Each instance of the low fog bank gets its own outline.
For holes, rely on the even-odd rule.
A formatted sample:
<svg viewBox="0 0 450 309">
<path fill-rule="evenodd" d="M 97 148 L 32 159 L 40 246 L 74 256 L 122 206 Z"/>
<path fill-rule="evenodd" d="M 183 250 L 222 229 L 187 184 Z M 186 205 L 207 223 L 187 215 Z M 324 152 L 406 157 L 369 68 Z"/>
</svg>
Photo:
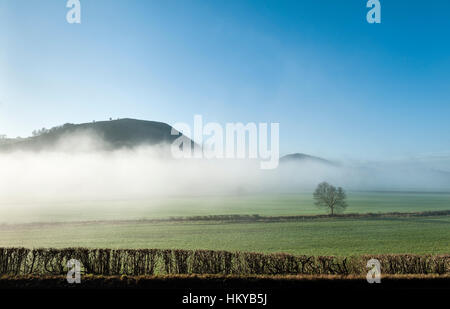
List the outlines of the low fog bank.
<svg viewBox="0 0 450 309">
<path fill-rule="evenodd" d="M 62 151 L 22 152 L 17 152 L 4 155 L 0 154 L 0 167 L 2 174 L 0 181 L 0 200 L 27 200 L 40 198 L 60 200 L 75 199 L 111 199 L 144 198 L 154 196 L 175 196 L 220 194 L 231 193 L 244 184 L 248 189 L 254 191 L 262 184 L 263 178 L 259 170 L 258 162 L 228 161 L 189 159 L 176 159 L 165 158 L 163 154 L 167 153 L 167 149 L 163 146 L 153 147 L 143 147 L 110 151 L 81 152 L 71 153 Z"/>
<path fill-rule="evenodd" d="M 446 161 L 440 166 L 427 164 L 426 160 L 405 162 L 365 163 L 343 162 L 336 164 L 329 164 L 305 160 L 295 162 L 281 163 L 276 170 L 261 170 L 259 160 L 217 160 L 195 159 L 171 159 L 168 146 L 143 146 L 105 151 L 100 140 L 87 137 L 63 140 L 50 150 L 42 151 L 17 151 L 0 154 L 0 207 L 7 207 L 17 202 L 26 201 L 36 203 L 49 200 L 60 201 L 134 199 L 171 196 L 232 195 L 251 193 L 290 192 L 311 191 L 320 181 L 326 181 L 349 190 L 381 190 L 450 191 L 450 173 L 446 167 Z"/>
<path fill-rule="evenodd" d="M 278 176 L 280 187 L 285 189 L 285 193 L 297 188 L 302 188 L 306 190 L 313 190 L 316 185 L 321 181 L 327 181 L 337 186 L 341 186 L 348 190 L 375 191 L 405 191 L 450 192 L 450 173 L 443 169 L 436 169 L 432 165 L 422 161 L 421 163 L 413 161 L 388 161 L 384 162 L 342 162 L 338 165 L 327 165 L 314 162 L 288 163 L 280 166 Z M 282 184 L 290 178 L 290 183 L 285 186 Z"/>
</svg>

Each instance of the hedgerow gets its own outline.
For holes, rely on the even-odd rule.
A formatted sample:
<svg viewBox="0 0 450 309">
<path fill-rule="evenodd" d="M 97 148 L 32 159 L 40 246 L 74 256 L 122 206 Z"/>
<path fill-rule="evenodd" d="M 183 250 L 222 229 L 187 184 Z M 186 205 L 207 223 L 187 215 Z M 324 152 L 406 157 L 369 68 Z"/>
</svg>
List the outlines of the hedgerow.
<svg viewBox="0 0 450 309">
<path fill-rule="evenodd" d="M 368 270 L 366 266 L 367 261 L 373 258 L 380 260 L 382 273 L 395 275 L 402 274 L 450 274 L 450 255 L 374 255 L 352 256 L 347 257 L 294 255 L 282 253 L 269 254 L 249 252 L 239 252 L 200 250 L 159 249 L 100 249 L 78 248 L 53 249 L 0 248 L 0 275 L 62 275 L 67 273 L 67 262 L 72 259 L 80 261 L 83 274 L 114 276 L 120 275 L 137 276 L 145 275 L 198 274 L 249 275 L 359 275 L 366 274 Z"/>
</svg>

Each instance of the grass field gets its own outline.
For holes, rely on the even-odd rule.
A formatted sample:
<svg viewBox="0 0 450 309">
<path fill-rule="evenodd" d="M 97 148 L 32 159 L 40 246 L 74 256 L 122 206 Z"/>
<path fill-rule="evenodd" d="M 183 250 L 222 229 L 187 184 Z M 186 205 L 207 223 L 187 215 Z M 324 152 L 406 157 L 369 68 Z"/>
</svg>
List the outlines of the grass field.
<svg viewBox="0 0 450 309">
<path fill-rule="evenodd" d="M 257 251 L 262 252 L 284 252 L 296 254 L 321 255 L 336 255 L 410 253 L 423 254 L 428 253 L 437 254 L 450 252 L 450 217 L 360 219 L 324 219 L 300 222 L 250 223 L 193 222 L 173 223 L 128 223 L 76 224 L 8 227 L 0 230 L 0 246 L 49 247 L 61 248 L 66 247 L 119 248 L 167 248 Z"/>
<path fill-rule="evenodd" d="M 450 253 L 450 216 L 409 218 L 405 217 L 346 219 L 322 219 L 300 222 L 254 222 L 250 223 L 216 222 L 160 222 L 156 223 L 140 222 L 129 222 L 77 223 L 72 221 L 107 220 L 133 220 L 137 219 L 219 214 L 258 214 L 266 216 L 312 214 L 323 213 L 314 208 L 310 194 L 298 195 L 281 195 L 203 198 L 174 199 L 162 202 L 129 201 L 128 206 L 124 207 L 127 202 L 99 202 L 91 204 L 87 202 L 76 207 L 65 205 L 43 207 L 39 212 L 13 212 L 3 213 L 1 222 L 74 222 L 65 224 L 33 225 L 24 224 L 18 225 L 10 224 L 0 227 L 0 247 L 36 247 L 149 248 L 211 249 L 216 250 L 271 252 L 281 252 L 312 255 L 343 255 L 403 253 L 426 254 Z M 390 212 L 397 211 L 406 212 L 440 210 L 450 210 L 450 194 L 424 193 L 350 193 L 348 212 Z"/>
<path fill-rule="evenodd" d="M 25 202 L 14 204 L 0 202 L 0 223 L 56 222 L 102 220 L 136 220 L 143 219 L 206 215 L 241 214 L 258 214 L 264 216 L 282 216 L 324 214 L 323 210 L 318 209 L 313 205 L 312 192 L 297 194 L 269 194 L 234 196 L 212 196 L 169 198 L 155 198 L 142 200 L 76 201 L 72 202 L 38 201 Z M 414 192 L 410 193 L 394 192 L 348 192 L 348 205 L 347 213 L 360 213 L 413 212 L 443 210 L 450 210 L 450 193 L 426 193 Z"/>
</svg>

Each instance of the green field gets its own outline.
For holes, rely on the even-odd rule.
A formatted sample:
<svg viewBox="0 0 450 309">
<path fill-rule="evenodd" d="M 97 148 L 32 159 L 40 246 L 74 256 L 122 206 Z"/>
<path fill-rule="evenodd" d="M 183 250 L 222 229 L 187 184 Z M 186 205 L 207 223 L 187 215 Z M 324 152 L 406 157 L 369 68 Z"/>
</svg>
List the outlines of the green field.
<svg viewBox="0 0 450 309">
<path fill-rule="evenodd" d="M 296 222 L 159 222 L 155 223 L 143 222 L 76 222 L 94 220 L 129 220 L 154 218 L 219 214 L 259 214 L 264 216 L 313 214 L 322 213 L 313 207 L 310 194 L 282 195 L 228 197 L 220 197 L 172 199 L 162 202 L 128 201 L 128 207 L 124 208 L 125 202 L 102 202 L 81 204 L 70 208 L 65 205 L 45 207 L 39 211 L 20 214 L 13 211 L 3 214 L 2 222 L 73 222 L 61 224 L 8 224 L 0 227 L 0 247 L 53 247 L 148 248 L 212 249 L 216 250 L 274 252 L 314 255 L 339 255 L 403 253 L 430 254 L 450 253 L 450 216 L 430 217 L 405 217 L 348 219 L 340 218 L 318 219 Z M 350 193 L 348 213 L 361 213 L 408 212 L 450 209 L 450 194 L 412 193 Z"/>
<path fill-rule="evenodd" d="M 128 223 L 75 224 L 32 226 L 19 226 L 0 229 L 0 247 L 11 246 L 38 247 L 54 247 L 59 248 L 76 246 L 97 248 L 160 248 L 205 249 L 240 251 L 279 252 L 314 255 L 339 255 L 401 253 L 434 254 L 450 252 L 450 217 L 361 219 L 322 219 L 300 222 L 250 223 L 192 222 L 174 223 Z"/>
<path fill-rule="evenodd" d="M 102 201 L 76 201 L 70 202 L 42 201 L 38 202 L 34 201 L 11 204 L 2 203 L 0 198 L 0 223 L 57 222 L 103 220 L 133 220 L 187 216 L 235 214 L 258 214 L 264 216 L 280 216 L 324 214 L 323 210 L 318 209 L 313 205 L 312 192 L 297 194 L 269 194 L 234 196 L 214 196 L 138 199 Z M 415 212 L 441 210 L 450 210 L 450 193 L 412 193 L 390 192 L 348 192 L 348 208 L 345 213 L 360 213 Z"/>
</svg>

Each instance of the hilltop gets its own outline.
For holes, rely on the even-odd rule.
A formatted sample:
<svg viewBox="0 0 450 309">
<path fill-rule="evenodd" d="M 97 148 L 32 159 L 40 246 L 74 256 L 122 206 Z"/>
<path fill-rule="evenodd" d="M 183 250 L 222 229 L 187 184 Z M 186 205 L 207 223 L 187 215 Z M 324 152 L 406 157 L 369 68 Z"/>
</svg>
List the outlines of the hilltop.
<svg viewBox="0 0 450 309">
<path fill-rule="evenodd" d="M 280 158 L 280 163 L 293 163 L 308 162 L 312 162 L 324 164 L 329 165 L 336 165 L 336 163 L 322 158 L 305 154 L 301 153 L 295 153 L 293 154 L 289 154 L 284 156 Z"/>
<path fill-rule="evenodd" d="M 28 138 L 8 140 L 8 142 L 0 145 L 0 151 L 27 150 L 39 151 L 55 147 L 62 141 L 81 135 L 87 135 L 95 139 L 101 140 L 105 147 L 109 149 L 127 148 L 131 148 L 142 145 L 155 145 L 172 143 L 179 135 L 171 135 L 172 127 L 166 123 L 125 118 L 116 120 L 77 124 L 68 123 L 48 130 L 44 129 L 34 133 L 34 136 Z"/>
</svg>

